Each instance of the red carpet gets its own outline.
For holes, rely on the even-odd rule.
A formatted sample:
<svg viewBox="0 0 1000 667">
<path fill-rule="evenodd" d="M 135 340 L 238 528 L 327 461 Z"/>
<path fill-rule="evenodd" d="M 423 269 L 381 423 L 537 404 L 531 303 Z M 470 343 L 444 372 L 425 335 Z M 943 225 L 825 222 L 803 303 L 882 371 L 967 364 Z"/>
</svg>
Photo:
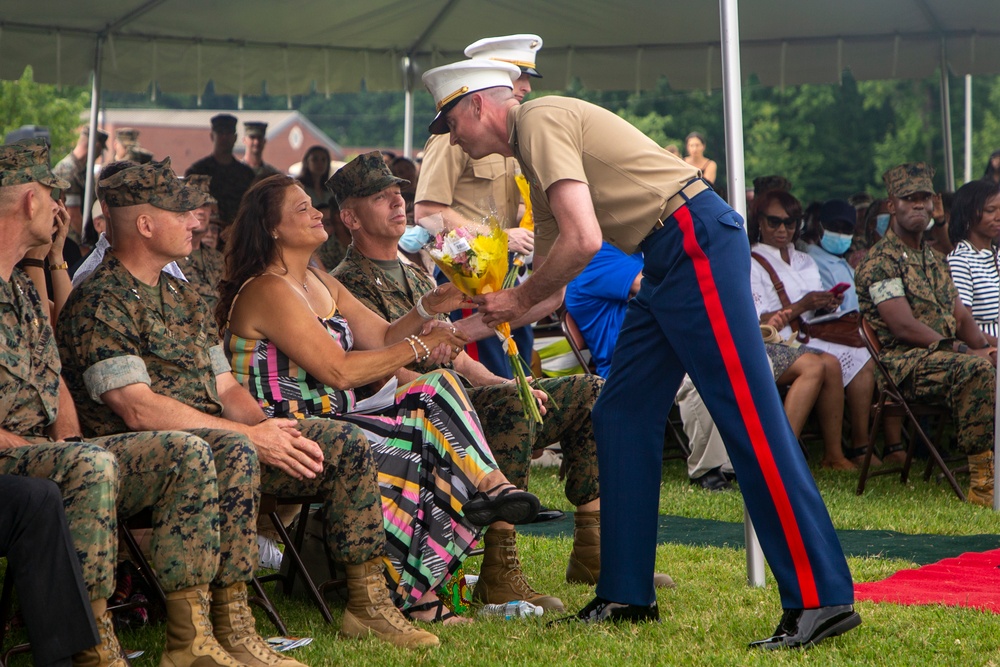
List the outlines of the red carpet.
<svg viewBox="0 0 1000 667">
<path fill-rule="evenodd" d="M 905 605 L 920 605 L 939 604 L 949 606 L 963 606 L 1000 613 L 1000 549 L 979 553 L 966 553 L 956 558 L 950 558 L 913 570 L 901 570 L 883 581 L 855 584 L 855 591 L 857 599 L 878 602 L 887 602 Z"/>
</svg>

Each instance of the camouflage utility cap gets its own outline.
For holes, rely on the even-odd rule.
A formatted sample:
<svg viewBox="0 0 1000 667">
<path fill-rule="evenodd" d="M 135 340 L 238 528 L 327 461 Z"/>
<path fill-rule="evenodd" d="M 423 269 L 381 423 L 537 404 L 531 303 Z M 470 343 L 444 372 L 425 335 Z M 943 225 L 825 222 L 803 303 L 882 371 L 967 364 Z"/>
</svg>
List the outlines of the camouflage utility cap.
<svg viewBox="0 0 1000 667">
<path fill-rule="evenodd" d="M 217 200 L 210 194 L 210 185 L 212 177 L 208 175 L 196 174 L 187 175 L 183 180 L 184 184 L 189 187 L 194 188 L 207 195 L 208 199 L 207 204 L 217 204 Z"/>
<path fill-rule="evenodd" d="M 348 197 L 366 197 L 374 194 L 392 185 L 409 183 L 409 180 L 398 178 L 392 174 L 379 151 L 374 151 L 361 155 L 340 169 L 326 182 L 325 187 L 333 193 L 340 206 Z"/>
<path fill-rule="evenodd" d="M 13 144 L 7 144 L 0 147 L 0 187 L 19 185 L 34 182 L 53 188 L 66 189 L 70 187 L 70 183 L 54 175 L 51 170 L 49 160 L 49 148 L 43 139 L 21 140 Z"/>
<path fill-rule="evenodd" d="M 246 137 L 257 137 L 262 138 L 266 136 L 266 132 L 268 125 L 267 123 L 258 121 L 248 121 L 244 123 L 244 132 Z"/>
<path fill-rule="evenodd" d="M 164 210 L 179 212 L 191 211 L 208 203 L 208 196 L 196 188 L 185 185 L 175 174 L 170 166 L 170 157 L 162 161 L 128 167 L 99 182 L 104 202 L 111 208 L 148 204 Z"/>
<path fill-rule="evenodd" d="M 934 172 L 933 168 L 923 163 L 906 163 L 892 168 L 885 172 L 882 177 L 886 187 L 887 194 L 892 197 L 905 197 L 920 192 L 934 194 L 932 179 Z"/>
<path fill-rule="evenodd" d="M 133 128 L 121 128 L 116 131 L 116 140 L 124 145 L 136 144 L 139 135 L 139 131 Z"/>
</svg>

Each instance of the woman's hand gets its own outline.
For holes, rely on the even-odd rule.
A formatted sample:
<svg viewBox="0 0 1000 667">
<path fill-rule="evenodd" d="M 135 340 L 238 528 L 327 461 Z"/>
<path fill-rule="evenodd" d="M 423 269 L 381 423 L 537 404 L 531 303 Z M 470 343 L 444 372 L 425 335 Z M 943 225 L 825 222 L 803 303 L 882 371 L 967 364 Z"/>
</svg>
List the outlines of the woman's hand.
<svg viewBox="0 0 1000 667">
<path fill-rule="evenodd" d="M 762 323 L 768 325 L 769 325 L 780 331 L 788 325 L 792 319 L 792 309 L 784 309 L 775 312 L 765 319 L 767 320 Z"/>
<path fill-rule="evenodd" d="M 64 245 L 67 237 L 70 225 L 70 215 L 63 201 L 58 201 L 58 209 L 54 218 L 54 227 L 55 231 L 52 242 L 48 249 L 48 257 L 50 265 L 59 264 L 64 262 L 63 253 Z"/>
<path fill-rule="evenodd" d="M 452 283 L 448 283 L 437 287 L 423 296 L 421 299 L 424 309 L 431 314 L 438 314 L 447 313 L 462 308 L 472 308 L 476 306 L 461 292 Z"/>
<path fill-rule="evenodd" d="M 839 298 L 830 292 L 826 291 L 814 291 L 806 294 L 804 297 L 794 304 L 800 312 L 829 309 L 833 311 L 839 304 Z"/>
<path fill-rule="evenodd" d="M 452 361 L 461 352 L 468 340 L 466 336 L 461 333 L 451 323 L 438 320 L 433 320 L 426 323 L 421 333 L 418 337 L 431 352 L 428 361 L 434 365 L 438 365 Z"/>
</svg>

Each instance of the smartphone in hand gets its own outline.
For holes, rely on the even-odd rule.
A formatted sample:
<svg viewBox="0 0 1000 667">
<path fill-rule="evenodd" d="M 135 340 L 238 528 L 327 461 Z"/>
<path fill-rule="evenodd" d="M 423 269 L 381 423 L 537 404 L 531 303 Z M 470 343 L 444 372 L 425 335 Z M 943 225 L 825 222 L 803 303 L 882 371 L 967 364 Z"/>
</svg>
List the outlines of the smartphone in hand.
<svg viewBox="0 0 1000 667">
<path fill-rule="evenodd" d="M 836 296 L 839 296 L 851 287 L 850 283 L 845 282 L 841 282 L 836 285 L 829 290 L 830 293 Z"/>
</svg>

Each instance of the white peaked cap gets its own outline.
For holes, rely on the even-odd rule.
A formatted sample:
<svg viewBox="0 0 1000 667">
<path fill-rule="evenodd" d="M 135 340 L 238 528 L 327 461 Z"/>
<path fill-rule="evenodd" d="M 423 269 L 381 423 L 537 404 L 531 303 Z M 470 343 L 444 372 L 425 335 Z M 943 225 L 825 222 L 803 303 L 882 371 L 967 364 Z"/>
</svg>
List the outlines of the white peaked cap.
<svg viewBox="0 0 1000 667">
<path fill-rule="evenodd" d="M 453 107 L 467 94 L 490 88 L 499 87 L 513 88 L 513 84 L 521 75 L 520 68 L 512 64 L 500 61 L 490 60 L 470 59 L 431 69 L 422 75 L 423 82 L 434 99 L 438 113 L 429 126 L 429 131 L 433 134 L 447 134 L 446 114 Z"/>
<path fill-rule="evenodd" d="M 518 66 L 524 72 L 532 76 L 541 77 L 536 66 L 536 53 L 542 47 L 543 41 L 538 35 L 530 34 L 517 34 L 507 36 L 484 38 L 479 40 L 468 46 L 465 50 L 465 55 L 470 58 L 502 61 L 511 63 Z"/>
</svg>

